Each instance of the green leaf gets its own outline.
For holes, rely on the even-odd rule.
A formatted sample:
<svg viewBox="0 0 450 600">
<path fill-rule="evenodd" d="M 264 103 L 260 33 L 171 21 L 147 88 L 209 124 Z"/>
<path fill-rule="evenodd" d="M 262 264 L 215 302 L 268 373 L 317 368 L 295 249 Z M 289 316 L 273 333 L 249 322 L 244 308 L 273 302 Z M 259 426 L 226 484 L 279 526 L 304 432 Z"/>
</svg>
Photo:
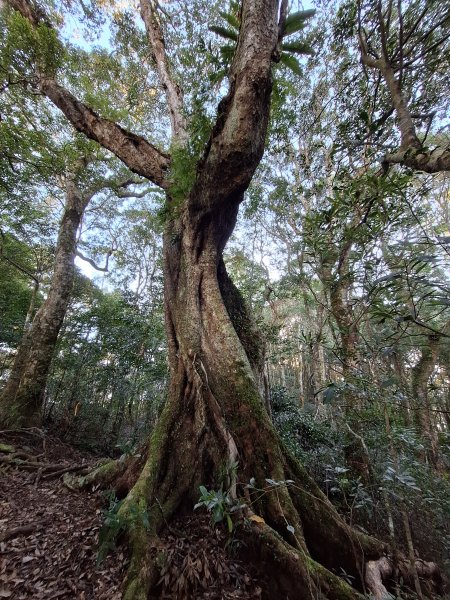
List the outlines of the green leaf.
<svg viewBox="0 0 450 600">
<path fill-rule="evenodd" d="M 283 52 L 280 57 L 280 62 L 282 63 L 297 75 L 301 75 L 302 71 L 300 64 L 294 56 L 287 54 Z"/>
<path fill-rule="evenodd" d="M 335 396 L 338 390 L 337 386 L 335 384 L 331 384 L 327 386 L 327 387 L 324 391 L 323 396 L 323 400 L 324 404 L 328 404 L 331 403 Z"/>
<path fill-rule="evenodd" d="M 237 30 L 239 30 L 240 26 L 240 25 L 239 21 L 236 16 L 231 13 L 227 13 L 223 11 L 219 11 L 219 15 L 228 22 L 228 24 L 232 27 Z"/>
<path fill-rule="evenodd" d="M 226 514 L 226 517 L 228 529 L 229 533 L 232 533 L 233 527 L 233 523 L 231 518 L 229 514 Z"/>
<path fill-rule="evenodd" d="M 210 26 L 209 30 L 226 39 L 228 39 L 232 40 L 236 42 L 238 36 L 236 32 L 230 29 L 224 28 L 226 27 L 216 26 Z"/>
<path fill-rule="evenodd" d="M 304 28 L 307 20 L 311 18 L 315 15 L 316 11 L 314 8 L 309 10 L 301 11 L 294 13 L 290 14 L 287 18 L 285 23 L 284 36 L 288 36 L 299 31 Z"/>
<path fill-rule="evenodd" d="M 214 523 L 218 523 L 222 521 L 224 517 L 224 511 L 223 506 L 219 504 L 214 508 L 213 513 L 213 521 Z"/>
<path fill-rule="evenodd" d="M 282 43 L 282 50 L 293 53 L 304 55 L 313 55 L 314 52 L 311 46 L 305 43 L 301 42 L 294 42 L 290 43 Z"/>
</svg>

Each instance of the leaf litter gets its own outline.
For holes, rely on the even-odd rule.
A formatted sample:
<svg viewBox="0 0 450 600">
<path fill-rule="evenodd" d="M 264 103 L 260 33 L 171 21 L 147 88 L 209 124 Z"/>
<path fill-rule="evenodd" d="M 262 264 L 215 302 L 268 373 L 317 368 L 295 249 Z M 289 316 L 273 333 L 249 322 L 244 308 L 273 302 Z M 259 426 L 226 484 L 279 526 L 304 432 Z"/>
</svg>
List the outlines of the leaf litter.
<svg viewBox="0 0 450 600">
<path fill-rule="evenodd" d="M 0 600 L 118 600 L 122 599 L 121 586 L 126 573 L 127 556 L 121 547 L 108 556 L 99 567 L 97 560 L 98 538 L 102 523 L 102 514 L 105 507 L 105 494 L 99 490 L 78 492 L 68 489 L 62 482 L 62 471 L 77 472 L 88 471 L 98 462 L 96 458 L 80 451 L 56 438 L 37 429 L 8 432 L 0 432 Z M 157 548 L 153 548 L 153 556 L 160 568 L 160 581 L 151 599 L 174 600 L 259 600 L 263 594 L 257 578 L 244 562 L 237 559 L 230 550 L 230 539 L 224 528 L 212 526 L 209 516 L 199 514 L 178 519 L 163 535 Z"/>
<path fill-rule="evenodd" d="M 102 517 L 101 511 L 104 501 L 100 492 L 86 493 L 76 493 L 69 490 L 62 484 L 61 478 L 44 478 L 41 470 L 5 462 L 0 464 L 0 541 L 0 575 L 0 599 L 21 600 L 59 599 L 84 600 L 117 600 L 121 598 L 120 588 L 124 575 L 125 557 L 120 550 L 98 567 L 96 561 L 98 538 Z M 13 456 L 26 455 L 26 463 L 47 464 L 70 468 L 76 465 L 90 467 L 96 462 L 93 458 L 38 430 L 0 435 L 2 441 L 16 449 Z"/>
</svg>

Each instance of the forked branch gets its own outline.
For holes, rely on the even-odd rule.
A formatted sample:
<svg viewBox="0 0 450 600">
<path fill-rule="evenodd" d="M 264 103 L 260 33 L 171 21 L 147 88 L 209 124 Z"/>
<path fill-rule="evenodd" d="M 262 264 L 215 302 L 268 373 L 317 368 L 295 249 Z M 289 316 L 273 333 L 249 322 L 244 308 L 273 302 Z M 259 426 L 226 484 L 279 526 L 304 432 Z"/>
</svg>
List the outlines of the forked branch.
<svg viewBox="0 0 450 600">
<path fill-rule="evenodd" d="M 413 30 L 417 29 L 420 23 L 416 21 L 409 32 L 404 32 L 404 21 L 402 12 L 401 2 L 397 3 L 399 26 L 399 33 L 398 46 L 393 53 L 389 54 L 388 45 L 390 21 L 383 12 L 381 0 L 377 4 L 377 25 L 380 36 L 380 48 L 376 53 L 369 47 L 368 36 L 361 23 L 361 5 L 359 1 L 358 33 L 361 61 L 365 67 L 379 71 L 387 87 L 395 113 L 400 134 L 400 148 L 396 152 L 386 155 L 384 159 L 385 164 L 401 164 L 415 170 L 433 173 L 450 170 L 450 149 L 448 145 L 438 146 L 432 149 L 425 147 L 417 134 L 417 130 L 402 87 L 404 78 L 404 72 L 413 61 L 405 62 L 404 60 L 408 53 L 405 49 L 405 42 L 410 39 Z M 417 59 L 423 58 L 435 45 L 428 47 Z M 448 15 L 438 23 L 435 28 L 449 18 Z"/>
</svg>

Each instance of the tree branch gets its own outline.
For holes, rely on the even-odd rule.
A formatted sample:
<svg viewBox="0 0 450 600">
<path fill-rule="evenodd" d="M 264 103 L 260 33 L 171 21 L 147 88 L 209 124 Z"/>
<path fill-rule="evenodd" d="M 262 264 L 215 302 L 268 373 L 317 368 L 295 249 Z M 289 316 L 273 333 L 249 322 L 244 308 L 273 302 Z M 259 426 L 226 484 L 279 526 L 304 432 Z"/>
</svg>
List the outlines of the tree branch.
<svg viewBox="0 0 450 600">
<path fill-rule="evenodd" d="M 99 266 L 94 260 L 82 254 L 81 251 L 77 250 L 76 252 L 76 256 L 89 264 L 96 270 L 102 272 L 108 272 L 109 260 L 110 256 L 111 256 L 114 250 L 112 248 L 107 252 L 106 257 L 105 266 L 103 267 Z"/>
<path fill-rule="evenodd" d="M 15 261 L 7 256 L 3 252 L 3 245 L 4 244 L 0 243 L 0 258 L 4 260 L 24 274 L 29 277 L 37 284 L 39 284 L 39 280 L 36 275 L 35 275 Z M 5 234 L 0 229 L 0 237 L 5 239 Z"/>
<path fill-rule="evenodd" d="M 409 148 L 405 150 L 401 149 L 394 153 L 386 155 L 384 161 L 389 164 L 401 164 L 415 170 L 422 171 L 428 173 L 437 173 L 446 171 L 450 171 L 450 147 L 438 147 L 430 150 Z"/>
<path fill-rule="evenodd" d="M 69 91 L 57 83 L 54 79 L 37 73 L 38 81 L 37 85 L 40 92 L 46 96 L 61 110 L 77 131 L 96 141 L 102 146 L 112 152 L 134 172 L 150 180 L 154 183 L 163 188 L 167 187 L 166 173 L 169 166 L 169 156 L 160 151 L 143 137 L 128 131 L 114 122 L 100 116 L 85 104 L 81 102 Z M 38 9 L 27 0 L 7 0 L 8 4 L 16 10 L 34 26 L 41 24 L 51 27 L 50 21 L 42 11 Z"/>
<path fill-rule="evenodd" d="M 157 185 L 163 188 L 167 187 L 166 173 L 169 166 L 169 157 L 160 151 L 141 136 L 128 131 L 112 121 L 101 117 L 91 109 L 78 100 L 67 90 L 51 79 L 45 79 L 40 82 L 39 87 L 43 94 L 47 96 L 65 115 L 77 131 L 96 141 L 102 146 L 112 152 L 129 167 L 131 171 L 148 179 Z"/>
<path fill-rule="evenodd" d="M 158 8 L 154 0 L 140 0 L 140 11 L 145 27 L 148 39 L 154 55 L 157 71 L 163 88 L 165 93 L 170 115 L 171 128 L 173 137 L 177 138 L 179 142 L 183 143 L 187 139 L 186 124 L 183 108 L 183 95 L 181 89 L 174 81 L 170 72 L 170 68 L 165 46 L 164 38 L 162 28 L 157 14 Z"/>
<path fill-rule="evenodd" d="M 385 166 L 392 164 L 401 164 L 415 170 L 423 171 L 429 173 L 435 173 L 450 170 L 450 148 L 446 146 L 441 146 L 431 150 L 425 149 L 417 135 L 416 128 L 406 100 L 403 95 L 401 83 L 404 70 L 412 64 L 405 61 L 404 46 L 409 35 L 404 33 L 402 16 L 400 15 L 401 27 L 399 47 L 394 54 L 399 60 L 400 75 L 396 78 L 396 68 L 389 59 L 387 45 L 387 34 L 383 15 L 381 9 L 381 1 L 377 2 L 377 11 L 382 48 L 382 56 L 378 60 L 369 55 L 367 41 L 363 28 L 359 20 L 358 35 L 362 64 L 373 69 L 377 69 L 381 74 L 388 90 L 397 120 L 401 141 L 399 151 L 386 155 L 383 162 Z M 401 4 L 399 0 L 398 7 L 401 12 Z M 415 22 L 414 29 L 419 25 Z"/>
</svg>

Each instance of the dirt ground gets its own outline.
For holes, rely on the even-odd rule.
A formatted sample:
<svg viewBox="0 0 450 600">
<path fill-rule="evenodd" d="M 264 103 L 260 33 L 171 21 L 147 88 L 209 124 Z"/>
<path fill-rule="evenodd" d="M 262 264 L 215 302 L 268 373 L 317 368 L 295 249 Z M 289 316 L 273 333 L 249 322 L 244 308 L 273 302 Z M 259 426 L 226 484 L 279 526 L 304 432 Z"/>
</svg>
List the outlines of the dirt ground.
<svg viewBox="0 0 450 600">
<path fill-rule="evenodd" d="M 108 501 L 104 491 L 98 489 L 80 492 L 72 491 L 65 486 L 62 479 L 65 470 L 77 475 L 88 472 L 98 459 L 75 449 L 49 434 L 37 429 L 0 433 L 0 599 L 23 600 L 57 599 L 86 600 L 118 600 L 122 597 L 121 586 L 127 568 L 127 555 L 122 547 L 117 548 L 99 565 L 97 560 L 98 538 Z M 223 528 L 212 527 L 208 514 L 194 513 L 176 522 L 169 528 L 153 550 L 154 558 L 161 567 L 161 580 L 152 598 L 180 600 L 225 600 L 232 599 L 257 600 L 261 598 L 262 588 L 243 563 L 229 552 L 233 541 Z"/>
</svg>

